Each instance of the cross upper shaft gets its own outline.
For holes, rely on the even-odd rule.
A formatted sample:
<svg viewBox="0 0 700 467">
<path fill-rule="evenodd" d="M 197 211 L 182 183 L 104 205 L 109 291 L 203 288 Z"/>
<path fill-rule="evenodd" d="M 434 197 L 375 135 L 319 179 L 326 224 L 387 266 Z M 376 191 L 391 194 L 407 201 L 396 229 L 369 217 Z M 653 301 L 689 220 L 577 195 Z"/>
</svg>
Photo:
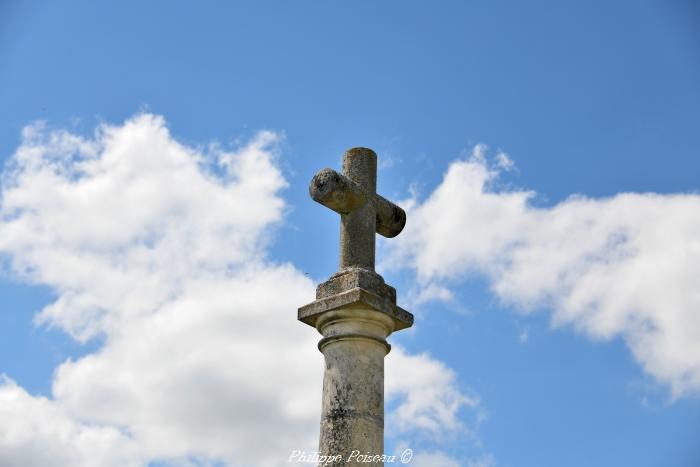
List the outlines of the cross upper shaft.
<svg viewBox="0 0 700 467">
<path fill-rule="evenodd" d="M 313 177 L 309 189 L 311 197 L 321 204 L 341 214 L 340 243 L 340 269 L 358 267 L 374 271 L 375 261 L 375 232 L 387 237 L 394 237 L 400 233 L 406 223 L 406 215 L 403 209 L 382 197 L 376 193 L 377 155 L 371 149 L 359 147 L 346 151 L 343 156 L 343 175 L 327 168 L 320 171 Z"/>
</svg>

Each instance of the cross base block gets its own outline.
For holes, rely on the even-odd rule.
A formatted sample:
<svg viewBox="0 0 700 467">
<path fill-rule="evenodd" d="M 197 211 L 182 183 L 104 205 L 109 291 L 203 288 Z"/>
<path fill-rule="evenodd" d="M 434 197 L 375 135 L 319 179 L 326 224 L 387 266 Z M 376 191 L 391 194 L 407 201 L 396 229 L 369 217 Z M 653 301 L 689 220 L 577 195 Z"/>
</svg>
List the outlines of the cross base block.
<svg viewBox="0 0 700 467">
<path fill-rule="evenodd" d="M 388 315 L 394 323 L 394 331 L 408 328 L 412 326 L 414 318 L 411 313 L 396 305 L 396 292 L 394 288 L 385 283 L 383 278 L 375 272 L 362 268 L 353 267 L 341 270 L 326 281 L 318 285 L 316 292 L 316 300 L 298 309 L 298 320 L 315 328 L 319 317 L 329 311 L 341 308 L 369 308 Z"/>
</svg>

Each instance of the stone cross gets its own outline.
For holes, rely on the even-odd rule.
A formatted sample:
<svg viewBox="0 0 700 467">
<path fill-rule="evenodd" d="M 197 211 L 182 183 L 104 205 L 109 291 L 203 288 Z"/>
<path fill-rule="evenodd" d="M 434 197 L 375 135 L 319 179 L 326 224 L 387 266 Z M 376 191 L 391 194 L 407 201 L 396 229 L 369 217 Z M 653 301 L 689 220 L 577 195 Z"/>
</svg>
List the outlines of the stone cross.
<svg viewBox="0 0 700 467">
<path fill-rule="evenodd" d="M 341 214 L 339 271 L 317 287 L 316 300 L 298 309 L 298 319 L 318 330 L 323 336 L 318 345 L 325 359 L 319 453 L 326 458 L 325 466 L 383 466 L 384 402 L 384 358 L 391 348 L 386 339 L 392 332 L 410 327 L 413 323 L 413 315 L 396 305 L 396 291 L 375 272 L 375 232 L 387 237 L 394 237 L 400 233 L 406 222 L 405 211 L 376 193 L 377 156 L 372 150 L 365 148 L 352 148 L 343 155 L 343 175 L 331 169 L 323 169 L 313 177 L 309 189 L 312 199 Z"/>
<path fill-rule="evenodd" d="M 309 190 L 311 197 L 321 204 L 341 214 L 340 245 L 340 270 L 350 267 L 359 267 L 374 271 L 375 261 L 375 232 L 389 238 L 394 237 L 402 231 L 406 221 L 405 212 L 400 207 L 380 196 L 376 192 L 377 156 L 372 150 L 365 148 L 353 148 L 345 153 L 343 159 L 343 175 L 329 168 L 320 171 L 313 177 Z"/>
</svg>

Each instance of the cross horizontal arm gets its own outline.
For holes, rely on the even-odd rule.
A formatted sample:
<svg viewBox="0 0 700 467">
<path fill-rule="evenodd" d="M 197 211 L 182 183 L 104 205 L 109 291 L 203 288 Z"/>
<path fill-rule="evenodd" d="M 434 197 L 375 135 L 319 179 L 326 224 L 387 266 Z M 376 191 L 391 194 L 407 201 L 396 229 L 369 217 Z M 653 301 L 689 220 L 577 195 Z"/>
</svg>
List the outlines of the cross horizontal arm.
<svg viewBox="0 0 700 467">
<path fill-rule="evenodd" d="M 364 205 L 367 200 L 367 196 L 360 186 L 343 175 L 330 168 L 325 168 L 316 173 L 311 182 L 309 188 L 310 197 L 319 203 L 340 214 L 347 214 Z"/>
<path fill-rule="evenodd" d="M 369 198 L 374 205 L 376 216 L 376 232 L 385 237 L 390 238 L 397 236 L 405 226 L 406 218 L 405 210 L 381 196 L 374 193 L 367 193 L 357 184 L 345 176 L 328 167 L 319 171 L 313 178 L 309 187 L 309 192 L 312 198 L 319 203 L 340 214 L 348 214 L 364 205 Z"/>
<path fill-rule="evenodd" d="M 397 236 L 404 228 L 406 221 L 406 213 L 402 208 L 379 195 L 375 193 L 374 199 L 376 214 L 376 232 L 387 238 L 392 238 Z"/>
</svg>

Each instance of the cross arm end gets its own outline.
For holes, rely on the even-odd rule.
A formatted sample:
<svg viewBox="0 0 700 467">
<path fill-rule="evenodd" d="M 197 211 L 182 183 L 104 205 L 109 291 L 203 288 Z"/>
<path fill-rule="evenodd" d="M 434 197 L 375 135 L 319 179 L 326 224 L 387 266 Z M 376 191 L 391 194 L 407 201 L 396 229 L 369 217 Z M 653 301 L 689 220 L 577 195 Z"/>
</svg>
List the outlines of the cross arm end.
<svg viewBox="0 0 700 467">
<path fill-rule="evenodd" d="M 346 214 L 351 212 L 361 206 L 367 201 L 365 193 L 357 184 L 341 174 L 330 168 L 325 168 L 316 173 L 311 182 L 309 188 L 309 193 L 312 199 L 321 204 L 341 214 Z"/>
</svg>

